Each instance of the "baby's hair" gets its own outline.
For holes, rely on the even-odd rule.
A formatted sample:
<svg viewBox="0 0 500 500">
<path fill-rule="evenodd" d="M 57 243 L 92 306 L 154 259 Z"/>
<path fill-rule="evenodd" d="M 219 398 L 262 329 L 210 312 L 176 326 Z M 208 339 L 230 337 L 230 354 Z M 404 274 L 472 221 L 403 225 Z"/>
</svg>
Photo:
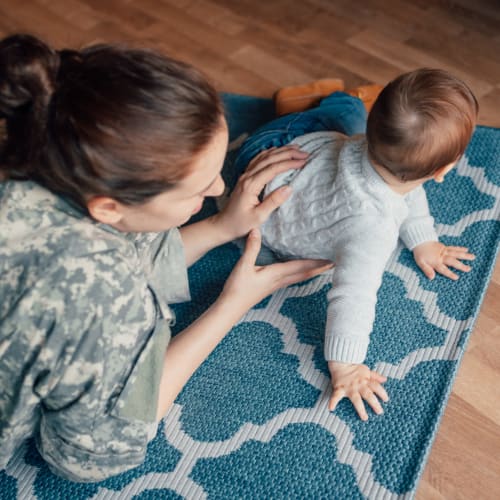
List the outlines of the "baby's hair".
<svg viewBox="0 0 500 500">
<path fill-rule="evenodd" d="M 367 132 L 368 151 L 371 159 L 386 169 L 401 180 L 410 181 L 424 178 L 433 174 L 440 168 L 456 161 L 463 154 L 474 130 L 478 111 L 478 103 L 472 92 L 466 84 L 446 71 L 424 68 L 399 76 L 385 87 L 376 100 L 368 117 Z"/>
<path fill-rule="evenodd" d="M 29 35 L 14 35 L 0 41 L 0 117 L 6 121 L 6 134 L 0 152 L 0 178 L 36 181 L 52 191 L 68 197 L 85 209 L 88 197 L 95 195 L 109 196 L 127 205 L 140 204 L 173 186 L 188 174 L 194 158 L 210 141 L 223 124 L 223 108 L 217 92 L 202 74 L 191 66 L 150 50 L 130 48 L 114 45 L 94 45 L 80 51 L 70 50 L 55 51 L 39 39 Z"/>
</svg>

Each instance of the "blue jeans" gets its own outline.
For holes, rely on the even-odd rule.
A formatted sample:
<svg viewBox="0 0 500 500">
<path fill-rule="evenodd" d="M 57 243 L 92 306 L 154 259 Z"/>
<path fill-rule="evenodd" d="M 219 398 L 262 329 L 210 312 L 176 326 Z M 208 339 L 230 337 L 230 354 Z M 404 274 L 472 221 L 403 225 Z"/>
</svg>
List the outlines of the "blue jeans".
<svg viewBox="0 0 500 500">
<path fill-rule="evenodd" d="M 297 137 L 309 133 L 321 131 L 336 131 L 348 135 L 352 135 L 366 132 L 366 126 L 367 114 L 362 101 L 343 92 L 335 92 L 323 99 L 317 107 L 308 110 L 287 115 L 274 120 L 258 128 L 243 144 L 233 165 L 233 168 L 237 178 L 243 172 L 252 158 L 262 151 L 269 148 L 284 146 Z"/>
</svg>

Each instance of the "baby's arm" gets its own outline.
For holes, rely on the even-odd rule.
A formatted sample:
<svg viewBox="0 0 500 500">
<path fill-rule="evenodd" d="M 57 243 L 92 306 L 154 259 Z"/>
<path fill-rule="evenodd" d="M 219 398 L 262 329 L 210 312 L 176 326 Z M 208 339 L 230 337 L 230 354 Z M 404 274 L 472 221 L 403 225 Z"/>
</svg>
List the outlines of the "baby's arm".
<svg viewBox="0 0 500 500">
<path fill-rule="evenodd" d="M 351 219 L 336 241 L 336 265 L 333 277 L 333 285 L 328 295 L 329 300 L 326 329 L 325 354 L 332 379 L 333 392 L 330 401 L 329 408 L 333 411 L 340 400 L 346 396 L 350 399 L 361 419 L 366 420 L 368 416 L 363 401 L 366 401 L 377 414 L 382 413 L 382 408 L 377 397 L 384 401 L 388 401 L 388 396 L 381 384 L 387 379 L 363 364 L 368 349 L 369 337 L 374 322 L 377 294 L 386 264 L 397 243 L 398 233 L 396 226 L 390 221 L 385 221 L 375 217 L 360 217 Z"/>
<path fill-rule="evenodd" d="M 424 187 L 420 186 L 407 195 L 406 199 L 409 210 L 409 215 L 402 225 L 400 231 L 400 236 L 405 244 L 413 253 L 416 263 L 428 278 L 432 280 L 437 272 L 453 280 L 458 280 L 458 275 L 450 270 L 449 266 L 464 272 L 469 272 L 471 268 L 459 260 L 472 260 L 476 257 L 464 247 L 447 246 L 439 242 L 434 226 L 434 220 L 430 214 Z"/>
</svg>

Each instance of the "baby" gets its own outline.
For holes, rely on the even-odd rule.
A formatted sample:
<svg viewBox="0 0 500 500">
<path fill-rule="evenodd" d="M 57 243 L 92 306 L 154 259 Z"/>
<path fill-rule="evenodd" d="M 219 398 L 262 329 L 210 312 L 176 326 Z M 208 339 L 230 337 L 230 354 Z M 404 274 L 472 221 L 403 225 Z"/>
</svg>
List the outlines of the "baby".
<svg viewBox="0 0 500 500">
<path fill-rule="evenodd" d="M 297 149 L 297 155 L 309 154 L 305 167 L 283 172 L 266 185 L 264 196 L 287 184 L 292 188 L 292 195 L 261 227 L 263 243 L 281 257 L 329 259 L 335 263 L 331 289 L 328 294 L 325 351 L 333 386 L 329 407 L 332 411 L 343 397 L 349 397 L 362 420 L 368 419 L 364 399 L 378 415 L 383 412 L 379 399 L 389 401 L 382 385 L 386 378 L 364 365 L 375 316 L 376 299 L 385 267 L 399 240 L 412 252 L 418 266 L 429 279 L 433 279 L 436 272 L 454 280 L 459 278 L 449 267 L 465 272 L 471 268 L 461 261 L 475 258 L 466 248 L 446 246 L 439 242 L 430 213 L 423 184 L 430 179 L 440 183 L 464 152 L 474 130 L 478 109 L 477 101 L 469 88 L 461 81 L 443 70 L 421 69 L 400 76 L 388 84 L 376 99 L 366 121 L 366 113 L 361 101 L 343 92 L 335 92 L 321 102 L 317 108 L 283 117 L 257 131 L 243 146 L 237 163 L 262 150 L 288 142 Z"/>
</svg>

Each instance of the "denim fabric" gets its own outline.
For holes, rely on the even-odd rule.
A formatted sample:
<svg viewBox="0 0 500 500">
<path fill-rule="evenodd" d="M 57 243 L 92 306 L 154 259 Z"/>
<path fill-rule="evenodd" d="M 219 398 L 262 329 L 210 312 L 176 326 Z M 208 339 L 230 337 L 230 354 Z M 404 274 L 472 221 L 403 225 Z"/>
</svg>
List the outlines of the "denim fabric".
<svg viewBox="0 0 500 500">
<path fill-rule="evenodd" d="M 340 132 L 346 135 L 365 133 L 367 114 L 364 106 L 361 100 L 343 92 L 335 92 L 323 99 L 317 107 L 301 112 L 294 113 L 280 117 L 260 127 L 244 142 L 234 163 L 233 168 L 238 176 L 243 172 L 252 158 L 265 149 L 284 146 L 297 137 L 305 134 L 326 130 Z"/>
</svg>

